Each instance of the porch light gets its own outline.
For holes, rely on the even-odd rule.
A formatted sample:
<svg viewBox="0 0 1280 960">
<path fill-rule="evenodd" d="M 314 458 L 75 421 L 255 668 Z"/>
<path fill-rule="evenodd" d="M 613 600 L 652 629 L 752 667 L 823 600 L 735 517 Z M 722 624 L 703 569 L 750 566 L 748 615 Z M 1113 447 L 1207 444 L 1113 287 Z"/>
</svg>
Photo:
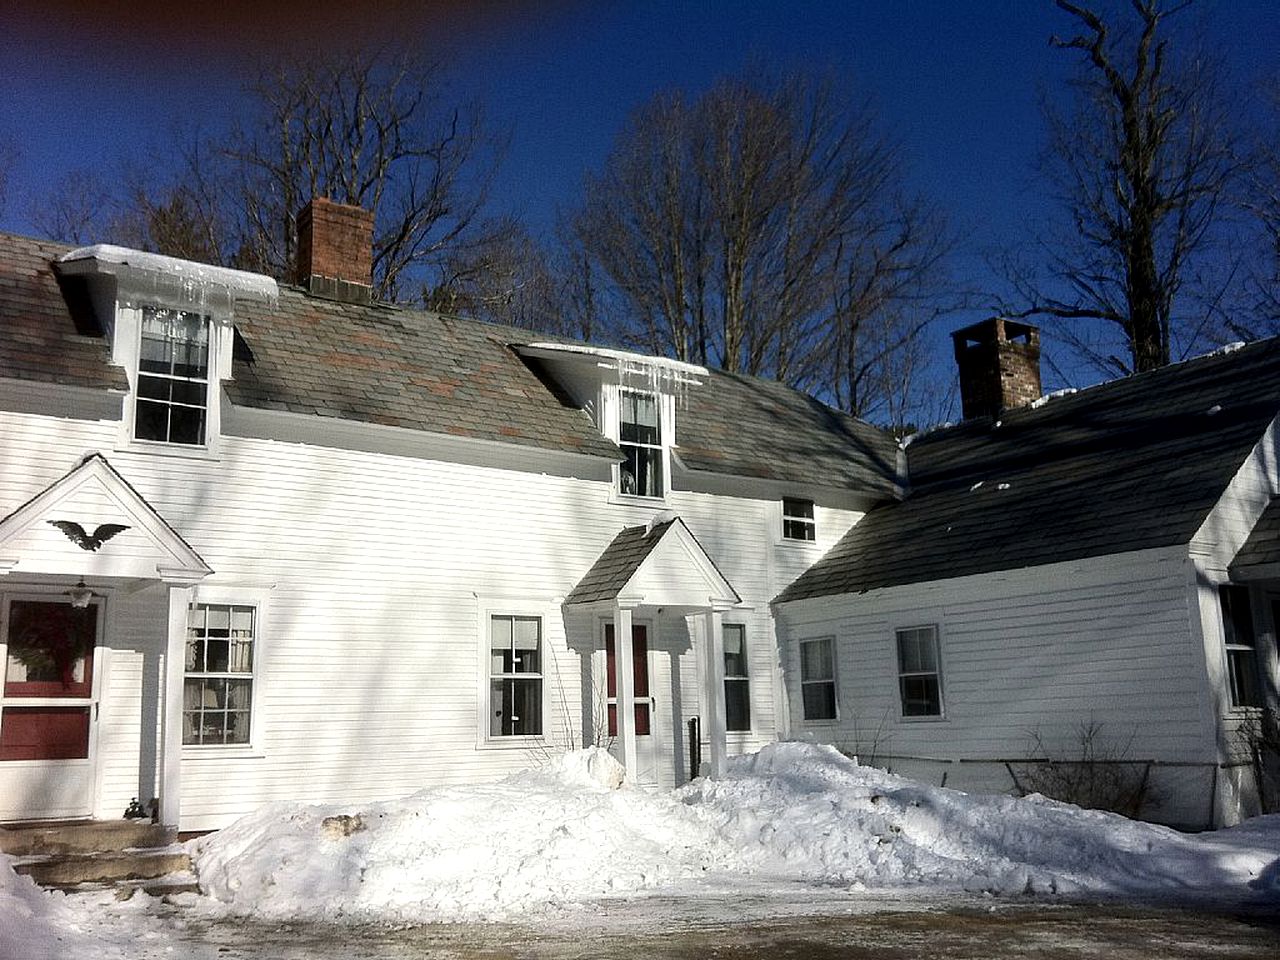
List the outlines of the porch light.
<svg viewBox="0 0 1280 960">
<path fill-rule="evenodd" d="M 87 587 L 82 578 L 78 583 L 64 594 L 70 598 L 71 604 L 74 608 L 81 609 L 87 608 L 94 597 L 95 593 Z"/>
</svg>

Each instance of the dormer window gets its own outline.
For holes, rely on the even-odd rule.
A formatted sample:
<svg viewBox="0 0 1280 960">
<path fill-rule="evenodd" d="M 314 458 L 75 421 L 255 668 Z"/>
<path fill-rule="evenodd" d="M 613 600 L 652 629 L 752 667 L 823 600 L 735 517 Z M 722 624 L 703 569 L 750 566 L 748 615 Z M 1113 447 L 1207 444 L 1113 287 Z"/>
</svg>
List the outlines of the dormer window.
<svg viewBox="0 0 1280 960">
<path fill-rule="evenodd" d="M 182 310 L 145 306 L 142 312 L 134 426 L 135 439 L 199 446 L 206 444 L 209 406 L 210 321 L 207 316 Z"/>
<path fill-rule="evenodd" d="M 654 394 L 622 389 L 619 399 L 619 445 L 625 458 L 619 469 L 619 491 L 625 495 L 659 498 L 665 495 L 664 474 L 664 452 L 659 398 Z"/>
</svg>

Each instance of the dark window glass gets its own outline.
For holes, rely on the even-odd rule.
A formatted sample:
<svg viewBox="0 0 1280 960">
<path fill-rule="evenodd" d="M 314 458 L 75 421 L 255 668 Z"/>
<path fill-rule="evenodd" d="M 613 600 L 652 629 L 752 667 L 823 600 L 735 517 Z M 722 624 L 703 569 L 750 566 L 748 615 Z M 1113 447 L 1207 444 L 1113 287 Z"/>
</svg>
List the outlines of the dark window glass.
<svg viewBox="0 0 1280 960">
<path fill-rule="evenodd" d="M 1219 591 L 1223 620 L 1230 700 L 1232 707 L 1260 707 L 1264 704 L 1258 666 L 1257 645 L 1248 587 L 1240 585 L 1222 585 Z"/>
<path fill-rule="evenodd" d="M 749 731 L 751 726 L 748 665 L 745 626 L 740 624 L 723 624 L 725 674 L 726 729 L 730 731 Z"/>
<path fill-rule="evenodd" d="M 816 537 L 816 525 L 814 517 L 814 506 L 813 501 L 793 498 L 783 498 L 783 535 L 785 539 L 804 541 L 814 541 Z"/>
<path fill-rule="evenodd" d="M 831 637 L 801 642 L 800 647 L 800 659 L 803 714 L 805 720 L 834 720 L 837 716 L 835 670 L 834 641 Z"/>
<path fill-rule="evenodd" d="M 209 322 L 207 317 L 184 311 L 147 307 L 143 309 L 142 332 L 135 406 L 135 436 L 140 439 L 199 446 L 205 442 L 208 398 Z"/>
<path fill-rule="evenodd" d="M 938 636 L 936 627 L 925 626 L 896 631 L 896 636 L 902 713 L 903 717 L 942 716 L 941 686 L 941 676 L 938 653 Z"/>
</svg>

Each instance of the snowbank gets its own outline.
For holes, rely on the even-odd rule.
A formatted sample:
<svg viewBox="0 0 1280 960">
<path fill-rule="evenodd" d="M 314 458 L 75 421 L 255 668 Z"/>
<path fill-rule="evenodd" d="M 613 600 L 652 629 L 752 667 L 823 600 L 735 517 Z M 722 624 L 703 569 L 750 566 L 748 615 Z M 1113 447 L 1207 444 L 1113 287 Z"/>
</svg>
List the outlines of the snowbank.
<svg viewBox="0 0 1280 960">
<path fill-rule="evenodd" d="M 102 944 L 78 930 L 75 911 L 71 909 L 64 894 L 42 890 L 30 878 L 14 873 L 12 857 L 0 853 L 0 960 L 72 960 L 76 958 L 99 958 L 104 956 Z"/>
<path fill-rule="evenodd" d="M 830 747 L 784 742 L 731 762 L 727 777 L 660 794 L 618 784 L 622 771 L 603 749 L 576 752 L 495 785 L 426 790 L 401 800 L 352 808 L 282 804 L 267 808 L 200 842 L 196 854 L 202 887 L 234 913 L 277 919 L 353 919 L 406 921 L 518 918 L 606 897 L 645 893 L 680 894 L 797 883 L 881 890 L 908 887 L 1007 894 L 1087 893 L 1155 897 L 1280 896 L 1280 817 L 1262 818 L 1234 830 L 1194 836 L 1044 799 L 974 796 L 915 783 L 853 762 Z"/>
</svg>

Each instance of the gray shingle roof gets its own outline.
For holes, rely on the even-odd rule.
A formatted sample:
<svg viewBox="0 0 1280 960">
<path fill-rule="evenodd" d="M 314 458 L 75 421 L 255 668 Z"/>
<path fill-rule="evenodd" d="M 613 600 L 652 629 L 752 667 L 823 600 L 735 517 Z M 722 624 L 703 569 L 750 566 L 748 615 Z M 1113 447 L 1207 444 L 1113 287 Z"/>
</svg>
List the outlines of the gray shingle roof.
<svg viewBox="0 0 1280 960">
<path fill-rule="evenodd" d="M 625 586 L 676 520 L 672 519 L 649 527 L 643 525 L 622 529 L 565 599 L 568 604 L 586 603 L 614 599 Z"/>
<path fill-rule="evenodd" d="M 1270 339 L 1231 352 L 1200 358 L 1051 400 L 1040 407 L 1007 411 L 997 423 L 986 417 L 922 437 L 908 447 L 910 489 L 905 500 L 875 507 L 825 556 L 779 595 L 778 602 L 881 588 L 1189 542 L 1241 464 L 1280 410 L 1280 339 Z"/>
<path fill-rule="evenodd" d="M 686 467 L 695 470 L 797 483 L 859 489 L 888 499 L 897 495 L 897 443 L 889 433 L 831 408 L 809 396 L 782 383 L 714 370 L 703 385 L 688 389 L 686 406 L 677 412 L 677 457 Z"/>
<path fill-rule="evenodd" d="M 498 327 L 385 305 L 355 305 L 320 299 L 293 288 L 283 288 L 277 307 L 246 303 L 237 307 L 236 324 L 253 357 L 235 361 L 234 379 L 224 385 L 233 403 L 243 406 L 282 410 L 619 459 L 618 447 L 601 435 L 587 414 L 558 400 L 511 348 Z"/>
<path fill-rule="evenodd" d="M 229 399 L 238 406 L 289 411 L 617 459 L 618 447 L 601 435 L 585 412 L 575 407 L 512 349 L 516 345 L 549 338 L 543 334 L 384 305 L 352 305 L 314 297 L 297 288 L 282 288 L 278 307 L 241 301 L 236 308 L 236 327 L 248 351 L 237 350 L 232 379 L 224 383 Z M 877 428 L 842 414 L 783 384 L 714 371 L 703 384 L 690 388 L 677 419 L 677 456 L 690 470 L 861 490 L 875 496 L 894 496 L 896 459 L 892 439 Z M 50 265 L 70 247 L 0 233 L 0 377 L 126 391 L 125 372 L 110 363 L 110 343 L 79 316 L 74 323 Z"/>
<path fill-rule="evenodd" d="M 1272 498 L 1229 567 L 1229 572 L 1232 577 L 1247 576 L 1251 569 L 1266 567 L 1280 564 L 1280 498 Z"/>
<path fill-rule="evenodd" d="M 127 380 L 121 368 L 110 365 L 110 342 L 103 336 L 82 334 L 71 320 L 51 263 L 71 249 L 68 245 L 0 234 L 0 377 L 109 390 L 127 391 Z"/>
</svg>

